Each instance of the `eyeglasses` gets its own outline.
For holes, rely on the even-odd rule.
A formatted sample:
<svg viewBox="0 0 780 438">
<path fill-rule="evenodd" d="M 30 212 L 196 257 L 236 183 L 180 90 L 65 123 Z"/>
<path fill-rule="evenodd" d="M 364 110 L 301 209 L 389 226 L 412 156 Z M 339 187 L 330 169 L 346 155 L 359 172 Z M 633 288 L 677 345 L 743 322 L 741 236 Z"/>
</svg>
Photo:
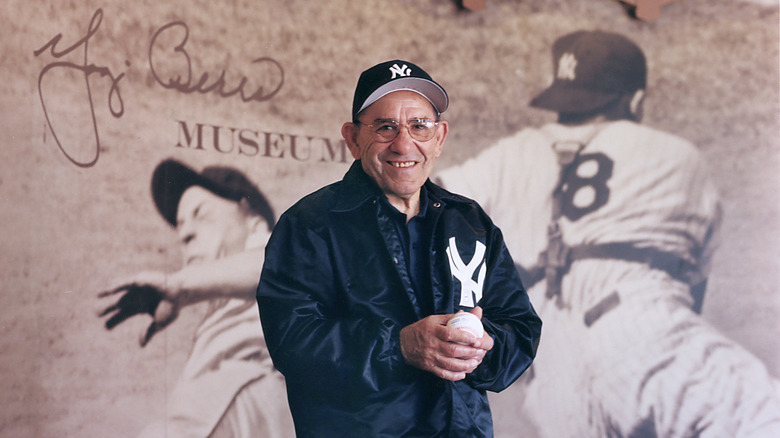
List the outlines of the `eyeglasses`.
<svg viewBox="0 0 780 438">
<path fill-rule="evenodd" d="M 398 121 L 391 119 L 378 119 L 371 125 L 363 124 L 371 130 L 372 138 L 378 142 L 389 142 L 395 140 L 398 136 L 401 130 L 401 126 L 405 126 L 412 139 L 423 142 L 431 140 L 436 132 L 439 122 L 433 120 L 416 118 L 418 119 L 410 119 L 407 123 L 402 125 Z M 360 125 L 360 121 L 354 123 Z"/>
</svg>

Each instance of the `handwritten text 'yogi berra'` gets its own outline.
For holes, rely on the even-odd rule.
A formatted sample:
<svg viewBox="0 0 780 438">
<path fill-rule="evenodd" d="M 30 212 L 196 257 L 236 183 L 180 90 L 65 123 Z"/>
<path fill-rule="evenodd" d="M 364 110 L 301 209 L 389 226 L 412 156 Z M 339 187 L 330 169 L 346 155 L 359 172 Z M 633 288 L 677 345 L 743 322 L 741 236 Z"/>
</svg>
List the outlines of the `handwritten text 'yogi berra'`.
<svg viewBox="0 0 780 438">
<path fill-rule="evenodd" d="M 92 167 L 98 161 L 101 145 L 90 77 L 96 74 L 111 81 L 106 101 L 112 116 L 118 119 L 126 112 L 119 84 L 127 72 L 117 74 L 107 65 L 102 65 L 91 62 L 89 56 L 89 44 L 97 39 L 96 35 L 103 19 L 103 9 L 97 9 L 91 18 L 85 34 L 64 49 L 59 46 L 64 41 L 63 33 L 59 33 L 33 53 L 36 58 L 46 52 L 54 59 L 43 67 L 38 76 L 38 90 L 42 108 L 47 125 L 59 149 L 72 163 L 80 167 Z M 284 82 L 284 71 L 278 62 L 268 57 L 259 57 L 251 61 L 252 73 L 228 82 L 224 68 L 214 77 L 208 73 L 197 74 L 193 72 L 191 55 L 186 46 L 190 31 L 183 21 L 175 21 L 161 27 L 152 36 L 148 51 L 149 67 L 156 82 L 163 87 L 184 94 L 214 94 L 221 98 L 237 96 L 245 103 L 269 100 L 278 93 Z M 123 67 L 130 69 L 131 63 L 126 59 Z"/>
</svg>

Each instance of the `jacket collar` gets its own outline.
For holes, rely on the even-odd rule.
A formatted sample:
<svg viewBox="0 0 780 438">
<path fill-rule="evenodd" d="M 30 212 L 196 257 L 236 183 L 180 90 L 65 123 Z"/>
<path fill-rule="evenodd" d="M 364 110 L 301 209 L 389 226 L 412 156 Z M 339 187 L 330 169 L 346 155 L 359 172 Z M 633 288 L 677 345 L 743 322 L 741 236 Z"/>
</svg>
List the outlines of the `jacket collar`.
<svg viewBox="0 0 780 438">
<path fill-rule="evenodd" d="M 379 187 L 365 172 L 362 167 L 360 160 L 355 160 L 343 178 L 336 201 L 332 211 L 337 212 L 344 212 L 355 209 L 367 202 L 375 200 L 384 195 Z M 460 203 L 469 203 L 474 202 L 469 199 L 452 193 L 435 184 L 428 179 L 425 183 L 425 187 L 428 192 L 428 201 L 430 206 L 433 203 L 440 202 L 445 205 L 449 201 Z"/>
</svg>

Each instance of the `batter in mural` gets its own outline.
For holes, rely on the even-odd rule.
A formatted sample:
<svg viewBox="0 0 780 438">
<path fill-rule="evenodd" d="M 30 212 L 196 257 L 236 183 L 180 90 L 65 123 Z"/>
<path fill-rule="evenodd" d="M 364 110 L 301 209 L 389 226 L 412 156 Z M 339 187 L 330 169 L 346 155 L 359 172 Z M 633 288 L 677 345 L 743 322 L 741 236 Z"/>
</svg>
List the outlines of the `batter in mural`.
<svg viewBox="0 0 780 438">
<path fill-rule="evenodd" d="M 360 75 L 353 102 L 352 121 L 342 125 L 342 134 L 355 161 L 342 180 L 307 196 L 282 215 L 269 241 L 257 295 L 264 332 L 274 364 L 285 375 L 290 405 L 298 437 L 491 437 L 493 427 L 485 390 L 500 391 L 515 381 L 533 360 L 542 324 L 531 306 L 499 230 L 475 202 L 444 190 L 427 180 L 448 134 L 448 124 L 439 117 L 449 104 L 447 94 L 428 74 L 412 63 L 398 60 L 378 64 Z M 479 337 L 446 325 L 458 310 L 480 317 L 485 332 Z"/>
<path fill-rule="evenodd" d="M 526 411 L 546 437 L 713 437 L 780 436 L 780 408 L 776 383 L 759 360 L 711 327 L 699 314 L 721 214 L 718 194 L 699 151 L 686 140 L 639 124 L 646 85 L 646 60 L 640 48 L 619 34 L 597 31 L 578 31 L 559 38 L 552 47 L 555 79 L 530 105 L 558 113 L 558 121 L 536 129 L 528 128 L 500 141 L 471 160 L 438 174 L 445 187 L 477 198 L 506 234 L 506 241 L 546 327 L 544 347 L 523 380 Z"/>
<path fill-rule="evenodd" d="M 229 167 L 208 167 L 199 173 L 176 161 L 168 160 L 158 165 L 152 176 L 152 193 L 156 207 L 165 220 L 176 229 L 183 246 L 183 269 L 172 273 L 153 271 L 142 272 L 102 293 L 103 297 L 121 295 L 118 301 L 105 309 L 101 316 L 109 316 L 105 326 L 110 329 L 136 314 L 152 314 L 153 320 L 141 339 L 142 347 L 158 332 L 174 321 L 183 307 L 208 300 L 208 312 L 196 332 L 194 346 L 179 382 L 172 395 L 163 421 L 151 425 L 142 433 L 142 437 L 293 437 L 295 432 L 286 402 L 283 376 L 274 370 L 263 339 L 255 297 L 264 247 L 275 221 L 274 214 L 265 197 L 241 172 Z"/>
</svg>

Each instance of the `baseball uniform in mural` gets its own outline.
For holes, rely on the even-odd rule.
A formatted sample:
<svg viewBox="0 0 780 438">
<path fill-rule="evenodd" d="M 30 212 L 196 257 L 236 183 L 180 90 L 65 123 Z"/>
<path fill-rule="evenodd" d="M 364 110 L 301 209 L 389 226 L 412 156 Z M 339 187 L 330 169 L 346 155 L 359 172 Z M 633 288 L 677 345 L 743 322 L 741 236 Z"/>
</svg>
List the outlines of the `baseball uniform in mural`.
<svg viewBox="0 0 780 438">
<path fill-rule="evenodd" d="M 690 142 L 624 118 L 601 118 L 595 123 L 550 123 L 539 129 L 528 128 L 500 141 L 461 165 L 446 169 L 435 177 L 447 188 L 477 199 L 505 234 L 506 242 L 545 326 L 545 340 L 525 384 L 524 408 L 545 437 L 711 437 L 768 436 L 779 427 L 778 385 L 758 359 L 714 329 L 698 314 L 716 241 L 721 212 L 718 194 L 700 153 Z M 584 37 L 555 48 L 557 82 L 568 76 L 567 93 L 575 93 L 577 67 L 587 63 Z M 550 99 L 534 100 L 535 105 L 545 108 Z"/>
<path fill-rule="evenodd" d="M 175 390 L 170 394 L 166 417 L 163 422 L 152 425 L 140 435 L 147 438 L 167 436 L 238 437 L 294 437 L 292 423 L 286 401 L 286 391 L 283 377 L 274 369 L 263 340 L 258 311 L 256 303 L 234 298 L 209 303 L 207 314 L 194 334 L 194 345 Z"/>
<path fill-rule="evenodd" d="M 199 173 L 174 160 L 166 160 L 156 167 L 152 179 L 152 193 L 159 212 L 176 231 L 182 245 L 183 267 L 179 271 L 168 273 L 154 271 L 142 272 L 101 295 L 106 296 L 122 293 L 121 298 L 102 313 L 110 316 L 105 325 L 109 329 L 137 314 L 150 313 L 153 320 L 141 341 L 142 347 L 156 333 L 172 323 L 182 308 L 200 302 L 207 306 L 206 314 L 194 335 L 194 344 L 179 381 L 170 395 L 158 421 L 148 426 L 140 435 L 145 438 L 174 437 L 260 437 L 283 438 L 295 436 L 287 402 L 284 378 L 274 369 L 264 341 L 256 301 L 251 299 L 259 278 L 258 262 L 262 263 L 263 250 L 275 221 L 271 207 L 261 192 L 239 171 L 229 167 L 211 166 Z"/>
<path fill-rule="evenodd" d="M 226 297 L 208 300 L 208 309 L 194 336 L 194 345 L 177 386 L 171 396 L 164 427 L 168 436 L 249 437 L 293 437 L 293 428 L 289 411 L 285 402 L 286 392 L 283 376 L 274 369 L 264 341 L 256 301 L 243 298 Z M 186 193 L 193 186 L 205 187 L 211 195 L 237 202 L 247 198 L 252 205 L 263 205 L 252 210 L 266 213 L 263 218 L 269 226 L 258 226 L 246 238 L 244 249 L 248 251 L 264 247 L 269 236 L 268 229 L 273 226 L 273 219 L 266 202 L 252 201 L 263 196 L 244 175 L 234 169 L 221 167 L 207 167 L 200 175 L 173 161 L 165 161 L 156 169 L 152 186 L 158 208 L 165 217 L 171 205 L 178 205 L 180 217 Z M 206 203 L 195 201 L 195 222 L 204 222 L 216 216 Z M 187 241 L 195 232 L 182 238 L 187 246 L 195 242 Z M 178 219 L 177 228 L 186 226 Z M 201 228 L 201 233 L 212 229 Z"/>
</svg>

